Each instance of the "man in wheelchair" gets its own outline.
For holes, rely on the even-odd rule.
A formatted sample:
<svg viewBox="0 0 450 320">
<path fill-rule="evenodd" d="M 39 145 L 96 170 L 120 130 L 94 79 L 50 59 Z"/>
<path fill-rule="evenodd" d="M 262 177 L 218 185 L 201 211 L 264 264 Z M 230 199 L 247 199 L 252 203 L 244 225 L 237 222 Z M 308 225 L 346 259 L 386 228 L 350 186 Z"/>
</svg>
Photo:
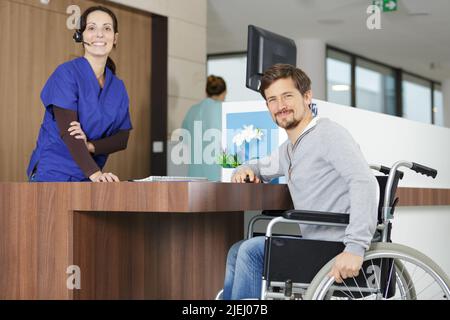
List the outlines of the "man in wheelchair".
<svg viewBox="0 0 450 320">
<path fill-rule="evenodd" d="M 357 144 L 347 130 L 330 119 L 315 117 L 310 107 L 312 100 L 311 81 L 303 71 L 291 65 L 277 64 L 266 70 L 262 79 L 260 91 L 265 100 L 272 117 L 278 126 L 286 130 L 289 139 L 266 159 L 242 165 L 237 169 L 232 178 L 232 182 L 241 183 L 250 181 L 255 183 L 266 182 L 281 176 L 285 176 L 295 209 L 327 212 L 350 213 L 348 226 L 310 225 L 300 224 L 303 239 L 310 239 L 342 242 L 345 248 L 337 257 L 329 275 L 334 277 L 338 283 L 345 279 L 357 276 L 362 265 L 364 253 L 369 247 L 377 225 L 377 212 L 379 196 L 378 184 Z M 233 244 L 228 253 L 223 294 L 223 299 L 243 299 L 260 298 L 264 259 L 264 237 L 256 237 Z"/>
</svg>

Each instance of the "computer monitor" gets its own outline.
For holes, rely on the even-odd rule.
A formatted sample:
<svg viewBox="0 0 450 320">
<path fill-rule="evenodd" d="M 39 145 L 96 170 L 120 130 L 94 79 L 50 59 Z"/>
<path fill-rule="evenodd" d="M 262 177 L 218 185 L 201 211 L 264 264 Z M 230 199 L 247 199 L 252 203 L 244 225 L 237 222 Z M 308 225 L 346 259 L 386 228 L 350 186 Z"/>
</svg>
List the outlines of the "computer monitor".
<svg viewBox="0 0 450 320">
<path fill-rule="evenodd" d="M 248 25 L 247 59 L 246 87 L 255 91 L 259 91 L 262 76 L 264 71 L 271 66 L 277 63 L 281 63 L 290 64 L 296 66 L 296 59 L 297 53 L 295 41 L 285 37 L 252 25 Z"/>
</svg>

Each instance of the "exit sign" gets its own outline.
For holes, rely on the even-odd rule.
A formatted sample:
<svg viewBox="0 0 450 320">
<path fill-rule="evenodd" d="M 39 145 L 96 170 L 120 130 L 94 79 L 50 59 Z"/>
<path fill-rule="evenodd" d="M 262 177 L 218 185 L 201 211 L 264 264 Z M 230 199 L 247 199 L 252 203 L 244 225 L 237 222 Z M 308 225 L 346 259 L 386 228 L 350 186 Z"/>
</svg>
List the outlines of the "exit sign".
<svg viewBox="0 0 450 320">
<path fill-rule="evenodd" d="M 388 12 L 397 11 L 398 3 L 397 5 L 397 0 L 374 0 L 373 3 L 375 5 L 379 7 L 384 12 Z"/>
</svg>

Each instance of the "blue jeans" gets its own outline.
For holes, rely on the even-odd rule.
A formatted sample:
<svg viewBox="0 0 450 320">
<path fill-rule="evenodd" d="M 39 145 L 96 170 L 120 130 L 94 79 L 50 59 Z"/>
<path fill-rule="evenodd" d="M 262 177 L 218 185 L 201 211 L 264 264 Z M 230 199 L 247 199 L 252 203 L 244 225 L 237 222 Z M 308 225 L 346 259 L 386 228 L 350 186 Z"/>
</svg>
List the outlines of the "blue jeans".
<svg viewBox="0 0 450 320">
<path fill-rule="evenodd" d="M 255 237 L 248 240 L 243 240 L 233 245 L 228 252 L 224 284 L 223 295 L 223 300 L 252 299 L 259 299 L 261 295 L 261 288 L 264 260 L 264 246 L 265 238 L 261 236 L 262 237 Z"/>
</svg>

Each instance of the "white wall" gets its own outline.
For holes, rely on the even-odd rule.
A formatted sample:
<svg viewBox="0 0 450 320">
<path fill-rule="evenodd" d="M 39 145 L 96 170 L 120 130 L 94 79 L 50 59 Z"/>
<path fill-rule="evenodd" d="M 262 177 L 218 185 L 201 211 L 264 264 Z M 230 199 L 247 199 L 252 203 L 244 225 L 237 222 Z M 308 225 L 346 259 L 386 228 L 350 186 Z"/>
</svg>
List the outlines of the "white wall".
<svg viewBox="0 0 450 320">
<path fill-rule="evenodd" d="M 246 66 L 247 60 L 246 55 L 237 55 L 233 57 L 219 58 L 210 59 L 207 63 L 207 71 L 208 75 L 214 75 L 223 77 L 227 86 L 227 93 L 225 101 L 228 102 L 234 101 L 255 100 L 261 100 L 263 99 L 259 92 L 251 90 L 246 87 Z"/>
<path fill-rule="evenodd" d="M 388 115 L 316 100 L 319 111 L 319 116 L 327 117 L 339 123 L 348 129 L 360 146 L 366 158 L 369 163 L 379 163 L 390 167 L 396 160 L 404 160 L 417 162 L 424 165 L 432 167 L 439 171 L 436 179 L 429 178 L 406 169 L 404 178 L 399 186 L 410 187 L 441 188 L 450 188 L 450 129 L 422 123 Z"/>
<path fill-rule="evenodd" d="M 420 207 L 400 207 L 396 209 L 392 232 L 392 238 L 393 242 L 400 243 L 414 248 L 427 255 L 431 258 L 450 276 L 450 254 L 448 248 L 448 244 L 450 240 L 449 229 L 450 231 L 450 206 L 422 206 Z"/>
</svg>

